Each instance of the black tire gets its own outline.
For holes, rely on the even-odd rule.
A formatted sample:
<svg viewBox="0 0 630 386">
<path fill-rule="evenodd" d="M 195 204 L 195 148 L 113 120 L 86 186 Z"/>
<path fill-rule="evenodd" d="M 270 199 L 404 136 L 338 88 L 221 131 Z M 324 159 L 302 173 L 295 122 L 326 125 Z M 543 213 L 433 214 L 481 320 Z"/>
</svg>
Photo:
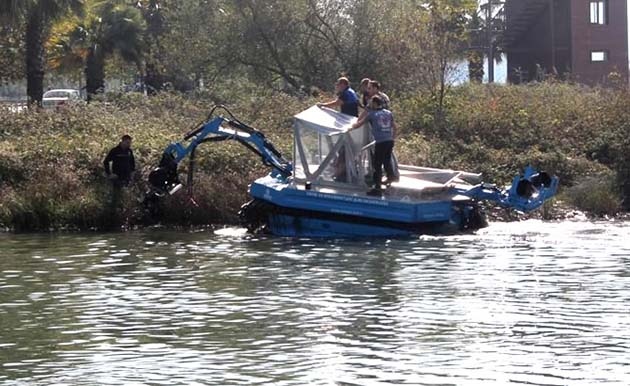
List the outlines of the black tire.
<svg viewBox="0 0 630 386">
<path fill-rule="evenodd" d="M 264 201 L 256 199 L 254 199 L 242 205 L 238 213 L 240 221 L 242 226 L 247 228 L 250 233 L 257 233 L 263 230 L 267 224 L 268 217 L 272 210 L 272 206 Z"/>
<path fill-rule="evenodd" d="M 462 207 L 460 212 L 462 217 L 461 226 L 461 230 L 466 231 L 472 231 L 483 228 L 488 226 L 488 224 L 485 215 L 480 207 L 477 203 L 473 203 L 473 204 Z"/>
</svg>

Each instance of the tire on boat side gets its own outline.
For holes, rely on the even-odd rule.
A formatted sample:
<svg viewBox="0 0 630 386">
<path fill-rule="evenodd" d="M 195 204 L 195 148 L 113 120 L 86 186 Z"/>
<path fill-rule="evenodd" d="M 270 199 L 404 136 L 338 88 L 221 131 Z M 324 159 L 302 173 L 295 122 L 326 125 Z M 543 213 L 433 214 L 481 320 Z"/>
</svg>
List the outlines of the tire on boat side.
<svg viewBox="0 0 630 386">
<path fill-rule="evenodd" d="M 476 203 L 471 204 L 467 204 L 462 207 L 460 212 L 462 217 L 461 222 L 461 230 L 466 231 L 472 231 L 483 228 L 487 227 L 488 223 L 485 215 L 479 204 L 475 202 Z"/>
<path fill-rule="evenodd" d="M 242 205 L 238 213 L 240 221 L 242 226 L 247 228 L 249 232 L 254 233 L 264 232 L 267 224 L 268 217 L 272 210 L 272 206 L 267 202 L 257 199 L 252 199 L 252 200 Z"/>
</svg>

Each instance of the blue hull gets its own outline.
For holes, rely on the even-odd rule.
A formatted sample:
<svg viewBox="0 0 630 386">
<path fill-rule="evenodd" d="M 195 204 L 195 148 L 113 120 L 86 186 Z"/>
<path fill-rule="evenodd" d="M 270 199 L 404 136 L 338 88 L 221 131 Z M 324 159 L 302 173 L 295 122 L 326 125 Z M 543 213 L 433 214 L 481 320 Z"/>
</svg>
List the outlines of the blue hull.
<svg viewBox="0 0 630 386">
<path fill-rule="evenodd" d="M 267 228 L 272 234 L 287 237 L 359 238 L 364 237 L 402 237 L 417 234 L 429 234 L 438 233 L 443 234 L 456 232 L 458 228 L 450 224 L 427 224 L 423 227 L 418 227 L 414 229 L 408 229 L 392 227 L 364 224 L 349 221 L 321 219 L 307 216 L 303 216 L 281 215 L 271 214 L 268 219 Z"/>
<path fill-rule="evenodd" d="M 333 191 L 299 189 L 268 176 L 255 181 L 250 188 L 250 194 L 254 200 L 242 208 L 241 214 L 244 221 L 251 229 L 263 228 L 275 235 L 293 237 L 397 237 L 415 234 L 445 234 L 482 228 L 486 224 L 475 203 L 471 201 L 457 201 L 448 195 L 430 200 L 410 200 L 407 196 L 402 199 L 394 197 L 372 197 L 356 192 L 341 193 Z"/>
<path fill-rule="evenodd" d="M 275 235 L 290 237 L 374 237 L 401 236 L 408 236 L 412 232 L 384 227 L 350 223 L 346 222 L 331 220 L 323 220 L 314 218 L 283 215 L 269 215 L 268 230 Z"/>
</svg>

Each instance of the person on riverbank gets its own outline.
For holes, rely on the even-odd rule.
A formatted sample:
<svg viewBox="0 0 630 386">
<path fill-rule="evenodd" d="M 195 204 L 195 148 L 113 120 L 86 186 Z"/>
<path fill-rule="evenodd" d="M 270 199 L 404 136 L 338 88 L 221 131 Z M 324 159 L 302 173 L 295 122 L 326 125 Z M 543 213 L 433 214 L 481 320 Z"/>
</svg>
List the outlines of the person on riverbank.
<svg viewBox="0 0 630 386">
<path fill-rule="evenodd" d="M 118 145 L 110 150 L 103 162 L 106 176 L 111 180 L 113 185 L 118 188 L 129 186 L 132 180 L 133 174 L 135 171 L 135 159 L 131 148 L 132 140 L 131 136 L 125 134 Z"/>
<path fill-rule="evenodd" d="M 387 178 L 386 185 L 398 179 L 395 173 L 392 161 L 392 156 L 396 126 L 393 115 L 389 110 L 383 107 L 385 101 L 378 95 L 374 95 L 370 101 L 370 108 L 367 113 L 362 115 L 352 127 L 357 128 L 361 126 L 366 122 L 370 123 L 372 132 L 375 142 L 374 167 L 374 172 L 373 176 L 374 186 L 371 190 L 366 193 L 369 195 L 382 195 L 381 187 L 382 169 L 385 168 Z"/>
<path fill-rule="evenodd" d="M 317 104 L 318 107 L 324 107 L 335 108 L 339 107 L 342 113 L 356 117 L 358 117 L 358 111 L 359 99 L 355 91 L 350 86 L 348 78 L 344 77 L 340 77 L 335 84 L 335 89 L 337 97 L 331 101 Z"/>
</svg>

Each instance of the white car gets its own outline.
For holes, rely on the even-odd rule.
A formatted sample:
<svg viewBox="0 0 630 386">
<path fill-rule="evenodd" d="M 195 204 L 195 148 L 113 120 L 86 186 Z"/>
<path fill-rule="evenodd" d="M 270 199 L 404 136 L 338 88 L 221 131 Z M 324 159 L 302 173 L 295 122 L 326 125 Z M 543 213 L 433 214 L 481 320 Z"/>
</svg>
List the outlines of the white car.
<svg viewBox="0 0 630 386">
<path fill-rule="evenodd" d="M 46 109 L 53 109 L 58 110 L 63 107 L 71 104 L 80 102 L 81 98 L 79 90 L 71 89 L 55 89 L 44 92 L 43 96 L 42 106 Z"/>
</svg>

